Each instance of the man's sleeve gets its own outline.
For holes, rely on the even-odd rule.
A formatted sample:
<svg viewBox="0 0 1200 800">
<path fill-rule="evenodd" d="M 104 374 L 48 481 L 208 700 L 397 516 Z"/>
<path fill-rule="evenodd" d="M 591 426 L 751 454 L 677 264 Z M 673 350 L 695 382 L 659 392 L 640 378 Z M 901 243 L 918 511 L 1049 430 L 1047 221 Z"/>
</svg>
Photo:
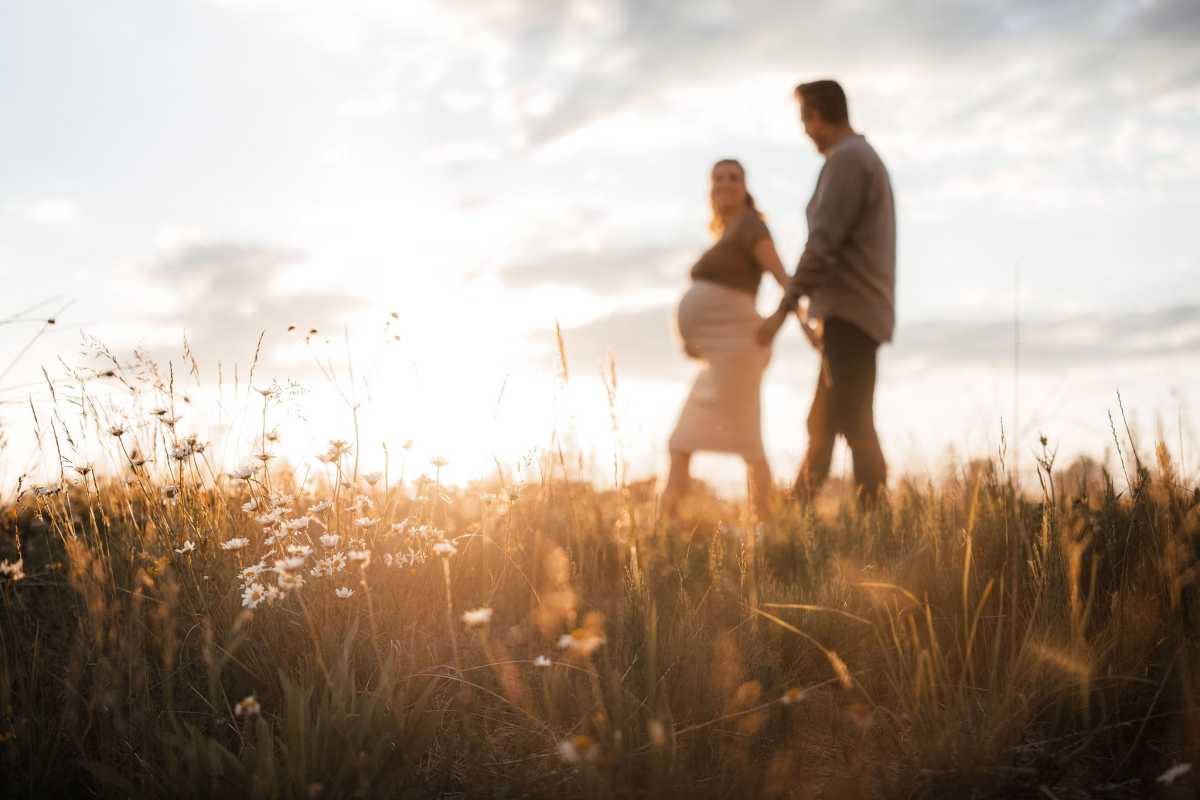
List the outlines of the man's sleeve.
<svg viewBox="0 0 1200 800">
<path fill-rule="evenodd" d="M 800 258 L 781 305 L 790 311 L 795 309 L 801 296 L 807 294 L 824 283 L 837 260 L 837 253 L 860 216 L 867 192 L 867 174 L 863 166 L 855 159 L 844 155 L 827 160 L 805 248 Z"/>
</svg>

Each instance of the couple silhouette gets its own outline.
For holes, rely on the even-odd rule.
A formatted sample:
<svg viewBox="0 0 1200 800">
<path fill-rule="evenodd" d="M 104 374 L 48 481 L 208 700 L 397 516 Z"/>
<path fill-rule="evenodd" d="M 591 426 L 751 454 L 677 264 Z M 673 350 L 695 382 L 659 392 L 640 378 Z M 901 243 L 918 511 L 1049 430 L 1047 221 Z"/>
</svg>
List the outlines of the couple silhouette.
<svg viewBox="0 0 1200 800">
<path fill-rule="evenodd" d="M 703 362 L 669 440 L 670 469 L 662 500 L 663 515 L 674 518 L 690 481 L 690 459 L 698 451 L 739 454 L 746 462 L 750 507 L 759 520 L 768 519 L 771 476 L 761 431 L 761 385 L 774 337 L 794 313 L 809 341 L 821 353 L 821 367 L 807 420 L 808 450 L 792 489 L 795 498 L 810 503 L 828 474 L 836 437 L 844 436 L 851 450 L 859 502 L 873 504 L 885 487 L 887 467 L 874 425 L 874 396 L 878 347 L 892 339 L 895 321 L 895 219 L 893 195 L 886 167 L 866 138 L 851 127 L 845 93 L 835 80 L 800 83 L 794 91 L 804 131 L 825 159 L 807 210 L 807 242 L 792 275 L 785 270 L 763 217 L 747 187 L 745 170 L 737 160 L 723 159 L 712 166 L 710 196 L 714 242 L 691 269 L 692 284 L 678 305 L 677 326 L 686 354 Z M 765 319 L 756 311 L 756 297 L 763 273 L 769 273 L 785 292 L 777 309 Z"/>
</svg>

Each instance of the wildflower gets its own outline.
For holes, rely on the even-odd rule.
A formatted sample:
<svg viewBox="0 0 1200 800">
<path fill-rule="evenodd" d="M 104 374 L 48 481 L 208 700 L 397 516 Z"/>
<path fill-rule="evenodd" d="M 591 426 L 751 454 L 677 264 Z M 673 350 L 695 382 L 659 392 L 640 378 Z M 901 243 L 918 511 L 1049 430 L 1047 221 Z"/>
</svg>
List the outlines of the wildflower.
<svg viewBox="0 0 1200 800">
<path fill-rule="evenodd" d="M 552 661 L 547 655 L 538 655 L 533 661 L 533 665 L 538 668 L 547 668 L 552 666 Z"/>
<path fill-rule="evenodd" d="M 323 512 L 331 507 L 331 502 L 328 500 L 323 500 L 308 508 L 307 511 L 310 514 L 315 514 Z"/>
<path fill-rule="evenodd" d="M 242 595 L 242 606 L 249 609 L 254 609 L 267 598 L 267 591 L 261 583 L 255 582 L 244 588 Z"/>
<path fill-rule="evenodd" d="M 109 434 L 115 437 L 119 438 L 123 436 L 125 432 L 125 428 L 118 424 L 116 425 L 112 425 L 109 429 Z"/>
<path fill-rule="evenodd" d="M 330 533 L 319 536 L 319 540 L 322 545 L 327 548 L 333 548 L 337 546 L 340 540 L 340 535 Z"/>
<path fill-rule="evenodd" d="M 179 492 L 179 486 L 172 484 L 164 486 L 162 490 L 164 495 L 167 499 L 172 499 L 176 498 Z"/>
<path fill-rule="evenodd" d="M 340 587 L 335 590 L 336 596 L 340 599 L 348 599 L 354 594 L 354 590 L 350 588 L 346 587 Z"/>
<path fill-rule="evenodd" d="M 247 503 L 243 504 L 242 508 L 243 512 L 250 513 L 258 509 L 258 502 L 256 498 L 251 498 Z"/>
<path fill-rule="evenodd" d="M 85 477 L 92 472 L 93 468 L 91 464 L 84 464 L 82 465 L 73 465 L 72 469 L 73 468 L 80 476 Z"/>
<path fill-rule="evenodd" d="M 347 563 L 345 555 L 340 552 L 336 552 L 328 559 L 332 572 L 342 572 L 346 567 Z"/>
<path fill-rule="evenodd" d="M 140 454 L 136 448 L 129 454 L 129 459 L 131 468 L 136 469 L 142 466 L 146 463 L 146 458 Z"/>
<path fill-rule="evenodd" d="M 1173 784 L 1175 780 L 1191 771 L 1192 767 L 1191 763 L 1184 762 L 1173 765 L 1161 774 L 1156 780 L 1163 785 L 1169 786 Z"/>
<path fill-rule="evenodd" d="M 450 462 L 447 458 L 438 456 L 431 459 L 430 463 L 436 468 L 440 469 L 448 465 Z"/>
<path fill-rule="evenodd" d="M 173 429 L 181 419 L 181 415 L 175 415 L 171 416 L 164 416 L 160 417 L 160 422 L 167 427 Z"/>
<path fill-rule="evenodd" d="M 192 453 L 191 448 L 185 445 L 173 447 L 169 452 L 171 458 L 177 461 L 185 461 Z"/>
<path fill-rule="evenodd" d="M 148 412 L 152 415 L 157 417 L 161 417 L 165 416 L 168 412 L 167 408 L 157 407 Z"/>
<path fill-rule="evenodd" d="M 257 715 L 261 712 L 261 707 L 254 695 L 250 695 L 238 702 L 235 706 L 235 715 L 238 717 L 247 717 Z"/>
<path fill-rule="evenodd" d="M 330 441 L 328 450 L 322 455 L 318 456 L 318 459 L 325 463 L 333 464 L 340 461 L 346 455 L 350 452 L 351 448 L 350 442 L 338 439 Z"/>
<path fill-rule="evenodd" d="M 792 687 L 787 690 L 780 698 L 780 702 L 784 705 L 793 705 L 798 703 L 805 698 L 806 692 L 800 688 Z"/>
<path fill-rule="evenodd" d="M 585 627 L 580 627 L 567 634 L 560 636 L 557 645 L 559 649 L 567 650 L 569 653 L 589 657 L 605 642 L 604 637 Z"/>
<path fill-rule="evenodd" d="M 7 560 L 0 562 L 0 575 L 6 575 L 13 581 L 18 581 L 24 579 L 25 575 L 23 568 L 23 558 L 18 558 L 14 563 Z"/>
<path fill-rule="evenodd" d="M 310 575 L 313 577 L 321 577 L 327 575 L 332 575 L 332 565 L 330 559 L 319 559 L 316 563 L 310 570 Z"/>
<path fill-rule="evenodd" d="M 462 619 L 467 628 L 473 629 L 483 627 L 490 623 L 493 615 L 493 609 L 485 607 L 467 611 L 462 614 Z"/>
<path fill-rule="evenodd" d="M 246 538 L 233 538 L 228 540 L 220 545 L 221 549 L 232 551 L 240 550 L 249 544 L 249 540 Z"/>
<path fill-rule="evenodd" d="M 353 523 L 356 527 L 363 528 L 367 528 L 372 527 L 377 524 L 380 520 L 379 518 L 365 517 L 354 518 Z"/>
<path fill-rule="evenodd" d="M 434 553 L 444 558 L 449 558 L 456 554 L 457 550 L 453 543 L 446 541 L 441 541 L 434 544 L 432 549 Z"/>
<path fill-rule="evenodd" d="M 277 573 L 284 573 L 302 568 L 306 559 L 302 556 L 294 556 L 283 559 L 275 560 L 273 568 Z"/>
<path fill-rule="evenodd" d="M 272 506 L 277 509 L 289 506 L 294 502 L 294 498 L 290 495 L 285 494 L 278 492 L 274 492 L 269 499 Z"/>
<path fill-rule="evenodd" d="M 259 387 L 254 387 L 255 391 L 257 392 L 265 398 L 267 398 L 271 396 L 274 390 L 274 387 L 261 388 Z"/>
<path fill-rule="evenodd" d="M 273 454 L 266 452 L 260 452 L 253 457 L 265 464 L 275 457 Z"/>
<path fill-rule="evenodd" d="M 576 735 L 560 742 L 558 748 L 561 757 L 567 764 L 594 763 L 598 758 L 600 753 L 598 743 L 590 737 L 585 735 Z"/>
<path fill-rule="evenodd" d="M 401 522 L 393 523 L 391 525 L 391 530 L 395 533 L 403 534 L 409 526 L 409 521 L 407 518 Z"/>
<path fill-rule="evenodd" d="M 303 576 L 292 572 L 279 572 L 277 579 L 277 584 L 280 589 L 286 591 L 292 591 L 303 587 L 305 582 Z"/>
<path fill-rule="evenodd" d="M 268 586 L 266 589 L 266 599 L 268 603 L 273 603 L 284 596 L 283 592 L 275 586 Z"/>
<path fill-rule="evenodd" d="M 287 548 L 287 552 L 295 556 L 306 557 L 311 553 L 312 549 L 309 545 L 289 545 Z"/>
<path fill-rule="evenodd" d="M 350 561 L 360 562 L 364 562 L 363 566 L 365 567 L 370 560 L 371 554 L 370 550 L 364 550 L 350 550 L 347 554 Z"/>
<path fill-rule="evenodd" d="M 283 514 L 283 510 L 277 509 L 269 513 L 256 516 L 254 521 L 263 526 L 270 526 L 280 522 Z"/>
<path fill-rule="evenodd" d="M 33 489 L 33 495 L 36 497 L 45 497 L 54 495 L 60 493 L 62 490 L 62 485 L 56 486 L 38 486 Z"/>
<path fill-rule="evenodd" d="M 274 443 L 279 441 L 280 436 L 277 430 L 273 430 L 265 435 L 266 440 Z"/>
<path fill-rule="evenodd" d="M 191 552 L 195 550 L 195 544 L 190 539 L 185 541 L 181 547 L 176 549 L 176 552 L 180 554 L 185 554 Z"/>
<path fill-rule="evenodd" d="M 373 486 L 383 477 L 381 472 L 375 471 L 375 472 L 366 473 L 362 477 L 369 485 Z"/>
<path fill-rule="evenodd" d="M 283 524 L 286 529 L 293 531 L 302 531 L 308 529 L 310 520 L 308 516 L 302 516 L 300 517 L 286 521 Z"/>
<path fill-rule="evenodd" d="M 226 474 L 228 474 L 231 478 L 242 480 L 249 480 L 254 474 L 254 468 L 249 466 L 243 466 Z M 251 501 L 255 503 L 255 507 L 257 507 L 256 501 Z"/>
<path fill-rule="evenodd" d="M 243 581 L 253 580 L 259 577 L 267 568 L 264 561 L 259 561 L 258 563 L 244 568 L 240 571 L 239 575 Z"/>
</svg>

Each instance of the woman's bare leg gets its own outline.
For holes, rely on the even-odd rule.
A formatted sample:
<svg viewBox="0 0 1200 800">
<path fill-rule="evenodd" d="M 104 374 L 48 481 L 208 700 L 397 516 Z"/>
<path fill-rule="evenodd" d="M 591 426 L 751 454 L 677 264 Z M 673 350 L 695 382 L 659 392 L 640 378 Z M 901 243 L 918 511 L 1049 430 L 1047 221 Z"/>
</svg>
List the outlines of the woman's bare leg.
<svg viewBox="0 0 1200 800">
<path fill-rule="evenodd" d="M 686 492 L 690 482 L 690 467 L 691 453 L 671 452 L 668 479 L 661 500 L 661 515 L 665 518 L 670 519 L 676 516 L 679 503 Z"/>
<path fill-rule="evenodd" d="M 747 473 L 747 484 L 748 498 L 753 512 L 759 521 L 766 521 L 769 517 L 769 493 L 772 479 L 769 464 L 765 459 L 755 459 L 746 461 Z"/>
</svg>

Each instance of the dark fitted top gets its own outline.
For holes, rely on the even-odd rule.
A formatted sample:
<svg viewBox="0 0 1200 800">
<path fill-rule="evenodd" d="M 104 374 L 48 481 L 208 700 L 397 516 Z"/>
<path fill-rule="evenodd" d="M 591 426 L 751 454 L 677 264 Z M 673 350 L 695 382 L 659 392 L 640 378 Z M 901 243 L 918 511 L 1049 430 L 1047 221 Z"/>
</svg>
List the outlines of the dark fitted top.
<svg viewBox="0 0 1200 800">
<path fill-rule="evenodd" d="M 753 248 L 762 239 L 771 237 L 768 228 L 756 213 L 748 211 L 740 214 L 724 232 L 720 239 L 702 255 L 691 270 L 691 279 L 696 280 L 706 280 L 756 296 L 763 270 L 754 255 Z"/>
</svg>

